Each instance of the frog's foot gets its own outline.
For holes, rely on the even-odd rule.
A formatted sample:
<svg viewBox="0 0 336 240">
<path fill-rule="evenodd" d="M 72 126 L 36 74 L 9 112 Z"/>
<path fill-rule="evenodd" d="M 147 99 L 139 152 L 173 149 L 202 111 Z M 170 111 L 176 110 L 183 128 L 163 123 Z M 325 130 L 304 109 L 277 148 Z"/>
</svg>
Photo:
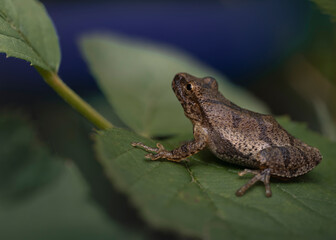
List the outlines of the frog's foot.
<svg viewBox="0 0 336 240">
<path fill-rule="evenodd" d="M 261 181 L 264 183 L 265 187 L 265 193 L 267 197 L 271 197 L 272 195 L 271 189 L 270 186 L 270 179 L 271 171 L 268 167 L 268 169 L 260 170 L 253 170 L 245 169 L 245 170 L 238 173 L 239 176 L 242 176 L 246 174 L 247 173 L 251 173 L 255 175 L 253 178 L 238 190 L 237 190 L 236 194 L 237 196 L 241 196 L 244 195 L 247 190 L 254 185 L 257 181 Z"/>
<path fill-rule="evenodd" d="M 158 143 L 157 144 L 157 148 L 153 148 L 146 145 L 140 142 L 133 142 L 131 145 L 135 147 L 140 147 L 144 149 L 145 151 L 149 152 L 153 152 L 156 154 L 150 153 L 144 156 L 148 159 L 155 160 L 162 158 L 168 158 L 171 154 L 169 151 L 165 150 L 165 149 L 162 144 Z"/>
</svg>

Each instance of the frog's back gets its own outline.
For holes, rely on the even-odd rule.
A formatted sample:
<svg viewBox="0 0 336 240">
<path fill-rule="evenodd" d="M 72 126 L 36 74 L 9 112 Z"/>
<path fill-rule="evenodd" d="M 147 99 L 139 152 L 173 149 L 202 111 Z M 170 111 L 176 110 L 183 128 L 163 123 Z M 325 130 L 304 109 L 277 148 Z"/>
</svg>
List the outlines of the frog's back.
<svg viewBox="0 0 336 240">
<path fill-rule="evenodd" d="M 298 143 L 293 136 L 280 126 L 273 116 L 257 113 L 240 107 L 231 102 L 221 95 L 216 96 L 216 100 L 208 100 L 203 102 L 202 110 L 203 108 L 205 121 L 210 129 L 216 131 L 224 138 L 231 142 L 238 150 L 245 152 L 251 152 L 252 150 L 259 151 L 263 149 L 274 145 L 279 146 L 294 145 Z"/>
<path fill-rule="evenodd" d="M 317 165 L 321 160 L 321 156 L 318 150 L 304 143 L 290 134 L 277 122 L 273 116 L 256 113 L 239 107 L 223 97 L 225 101 L 212 101 L 211 105 L 204 107 L 204 115 L 207 119 L 210 137 L 209 138 L 209 148 L 220 158 L 230 162 L 249 167 L 256 168 L 261 168 L 263 164 L 258 156 L 261 152 L 272 148 L 285 149 L 292 149 L 293 153 L 291 157 L 291 161 L 292 168 L 285 167 L 281 168 L 281 161 L 285 161 L 281 157 L 277 158 L 276 162 L 268 162 L 268 164 L 276 164 L 277 171 L 272 172 L 273 175 L 285 177 L 291 177 L 301 175 L 309 171 Z"/>
</svg>

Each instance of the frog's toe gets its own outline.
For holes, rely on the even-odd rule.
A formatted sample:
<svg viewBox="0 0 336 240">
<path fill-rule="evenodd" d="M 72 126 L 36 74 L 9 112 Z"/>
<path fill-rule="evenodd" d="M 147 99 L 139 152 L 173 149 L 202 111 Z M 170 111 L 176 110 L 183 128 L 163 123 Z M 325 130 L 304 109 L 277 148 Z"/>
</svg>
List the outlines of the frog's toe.
<svg viewBox="0 0 336 240">
<path fill-rule="evenodd" d="M 152 160 L 157 160 L 161 158 L 162 157 L 158 154 L 154 154 L 150 153 L 146 155 L 145 154 L 145 158 Z"/>
<path fill-rule="evenodd" d="M 157 143 L 156 145 L 159 151 L 166 151 L 164 147 L 161 143 Z"/>
<path fill-rule="evenodd" d="M 243 196 L 248 189 L 253 186 L 256 182 L 261 181 L 264 183 L 265 187 L 265 194 L 267 197 L 271 197 L 273 195 L 272 194 L 270 186 L 270 169 L 260 170 L 252 170 L 246 169 L 243 171 L 238 173 L 240 177 L 246 174 L 247 173 L 251 173 L 255 175 L 255 176 L 251 179 L 243 186 L 241 188 L 237 190 L 236 195 L 239 196 Z"/>
<path fill-rule="evenodd" d="M 159 148 L 153 148 L 148 146 L 143 143 L 139 142 L 133 142 L 130 144 L 134 147 L 139 147 L 145 150 L 146 151 L 156 152 L 159 151 Z"/>
</svg>

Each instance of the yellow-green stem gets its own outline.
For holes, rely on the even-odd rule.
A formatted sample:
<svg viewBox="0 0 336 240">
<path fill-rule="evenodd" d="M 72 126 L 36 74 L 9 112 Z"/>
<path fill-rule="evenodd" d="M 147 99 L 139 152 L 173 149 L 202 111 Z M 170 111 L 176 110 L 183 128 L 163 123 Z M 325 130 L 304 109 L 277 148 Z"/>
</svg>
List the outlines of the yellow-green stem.
<svg viewBox="0 0 336 240">
<path fill-rule="evenodd" d="M 113 125 L 101 115 L 91 106 L 81 98 L 61 80 L 57 74 L 58 73 L 51 72 L 38 67 L 36 67 L 37 70 L 47 83 L 51 87 L 68 103 L 76 110 L 98 128 L 104 130 L 108 129 L 113 127 Z"/>
</svg>

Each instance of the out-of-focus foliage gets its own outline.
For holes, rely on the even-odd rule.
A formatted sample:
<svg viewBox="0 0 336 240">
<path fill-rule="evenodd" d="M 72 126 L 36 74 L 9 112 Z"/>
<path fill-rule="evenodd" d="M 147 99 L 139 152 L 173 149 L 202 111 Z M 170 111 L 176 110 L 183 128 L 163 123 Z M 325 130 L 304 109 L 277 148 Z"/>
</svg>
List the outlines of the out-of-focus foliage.
<svg viewBox="0 0 336 240">
<path fill-rule="evenodd" d="M 8 198 L 8 201 L 23 200 L 42 188 L 54 181 L 59 175 L 61 170 L 60 165 L 60 159 L 51 155 L 46 149 L 41 147 L 35 138 L 34 133 L 29 125 L 28 125 L 19 117 L 12 115 L 4 115 L 0 117 L 0 142 L 2 143 L 0 146 L 0 190 L 2 196 Z"/>
<path fill-rule="evenodd" d="M 323 74 L 306 58 L 302 56 L 295 56 L 287 63 L 286 68 L 286 79 L 295 90 L 308 102 L 312 105 L 318 118 L 321 132 L 332 140 L 336 140 L 336 126 L 334 120 L 336 120 L 336 108 L 334 107 L 336 104 L 336 86 L 332 84 L 332 82 L 328 80 L 324 74 Z M 336 73 L 335 69 L 334 72 Z"/>
<path fill-rule="evenodd" d="M 90 68 L 110 103 L 114 108 L 116 112 L 125 123 L 140 134 L 146 136 L 162 136 L 174 134 L 182 134 L 188 132 L 191 127 L 190 123 L 185 117 L 182 109 L 171 88 L 171 83 L 175 74 L 179 72 L 189 72 L 198 77 L 211 76 L 216 77 L 219 84 L 219 88 L 227 97 L 237 104 L 256 111 L 264 113 L 268 111 L 264 104 L 247 92 L 231 84 L 220 74 L 214 70 L 198 62 L 189 56 L 167 46 L 161 46 L 142 41 L 131 40 L 120 36 L 106 35 L 90 35 L 83 38 L 81 44 L 84 55 L 88 62 Z M 139 121 L 134 121 L 135 117 Z M 164 129 L 161 125 L 165 125 Z"/>
<path fill-rule="evenodd" d="M 311 35 L 309 43 L 304 51 L 304 54 L 311 63 L 325 76 L 327 80 L 331 81 L 335 86 L 336 82 L 336 71 L 335 67 L 336 57 L 336 22 L 332 23 L 326 19 L 322 16 L 319 15 L 314 17 L 310 25 L 311 31 Z"/>
<path fill-rule="evenodd" d="M 36 140 L 34 131 L 21 117 L 10 115 L 0 115 L 0 139 L 1 143 L 0 150 L 0 221 L 1 225 L 0 238 L 5 239 L 93 239 L 142 239 L 141 235 L 133 233 L 127 233 L 124 229 L 111 219 L 92 201 L 88 197 L 88 188 L 73 164 L 64 162 L 62 159 L 52 156 L 46 148 L 42 146 L 40 142 Z"/>
<path fill-rule="evenodd" d="M 336 22 L 336 2 L 333 0 L 310 0 L 316 3 L 322 11 L 323 12 L 331 16 L 332 20 Z"/>
<path fill-rule="evenodd" d="M 336 1 L 330 0 L 312 0 L 322 12 L 328 15 L 328 19 L 324 16 L 320 14 L 314 14 L 310 23 L 311 37 L 303 53 L 305 60 L 301 57 L 295 57 L 289 62 L 290 68 L 296 65 L 290 72 L 290 83 L 295 89 L 306 101 L 310 103 L 315 110 L 315 114 L 319 120 L 320 129 L 323 134 L 333 140 L 336 140 L 336 81 L 336 70 L 335 66 L 336 60 Z"/>
</svg>

